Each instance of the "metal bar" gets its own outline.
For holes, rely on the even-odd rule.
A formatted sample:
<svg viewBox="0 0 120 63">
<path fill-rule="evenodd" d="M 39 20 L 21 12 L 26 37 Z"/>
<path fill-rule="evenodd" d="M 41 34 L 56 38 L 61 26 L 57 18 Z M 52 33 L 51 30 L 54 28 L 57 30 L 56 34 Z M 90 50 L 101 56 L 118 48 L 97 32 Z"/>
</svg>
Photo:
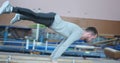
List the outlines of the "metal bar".
<svg viewBox="0 0 120 63">
<path fill-rule="evenodd" d="M 32 50 L 36 50 L 35 49 L 36 40 L 34 38 L 33 43 L 33 45 Z"/>
<path fill-rule="evenodd" d="M 29 39 L 26 39 L 26 49 L 29 49 Z"/>
</svg>

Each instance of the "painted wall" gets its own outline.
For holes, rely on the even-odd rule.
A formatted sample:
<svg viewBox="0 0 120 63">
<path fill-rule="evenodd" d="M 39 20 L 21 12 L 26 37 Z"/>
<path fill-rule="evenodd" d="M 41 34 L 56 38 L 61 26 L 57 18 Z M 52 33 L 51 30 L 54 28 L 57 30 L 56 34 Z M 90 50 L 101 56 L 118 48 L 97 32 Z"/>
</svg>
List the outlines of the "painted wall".
<svg viewBox="0 0 120 63">
<path fill-rule="evenodd" d="M 11 4 L 14 6 L 16 6 L 28 8 L 32 10 L 37 12 L 39 8 L 40 8 L 42 12 L 55 12 L 62 16 L 66 16 L 64 17 L 62 18 L 64 19 L 77 24 L 83 28 L 85 28 L 89 26 L 95 26 L 98 30 L 100 34 L 120 34 L 120 11 L 119 13 L 120 9 L 120 0 L 10 0 Z M 0 15 L 0 25 L 9 25 L 10 20 L 13 18 L 14 14 L 14 13 L 10 14 L 6 14 Z M 30 21 L 21 21 L 16 23 L 13 25 L 18 26 L 29 27 L 31 25 L 36 24 Z M 5 0 L 0 0 L 0 7 L 1 5 L 4 1 L 7 1 Z"/>
<path fill-rule="evenodd" d="M 68 17 L 63 17 L 64 20 L 75 23 L 76 24 L 83 28 L 90 27 L 88 26 L 92 26 L 96 27 L 99 33 L 99 34 L 103 34 L 112 35 L 110 34 L 115 35 L 119 34 L 120 36 L 120 21 L 116 21 L 106 20 L 90 19 L 82 18 Z M 1 16 L 0 17 L 0 25 L 11 25 L 9 23 L 12 18 L 14 15 L 15 14 L 5 14 Z M 13 26 L 28 27 L 29 27 L 34 24 L 36 24 L 31 21 L 21 21 L 19 22 L 18 22 L 12 25 Z"/>
<path fill-rule="evenodd" d="M 36 10 L 40 8 L 42 10 L 40 11 L 47 12 L 55 12 L 62 16 L 74 17 L 85 18 L 101 19 L 108 20 L 115 20 L 120 21 L 120 0 L 9 0 L 13 6 L 18 6 L 22 7 L 29 8 L 35 11 Z M 0 0 L 0 6 L 2 3 L 6 0 Z"/>
</svg>

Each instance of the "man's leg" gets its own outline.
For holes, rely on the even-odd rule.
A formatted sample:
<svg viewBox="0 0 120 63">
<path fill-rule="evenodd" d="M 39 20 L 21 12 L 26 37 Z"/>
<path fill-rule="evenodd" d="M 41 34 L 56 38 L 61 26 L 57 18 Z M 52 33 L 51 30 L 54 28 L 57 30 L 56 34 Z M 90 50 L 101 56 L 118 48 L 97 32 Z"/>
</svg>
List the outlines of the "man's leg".
<svg viewBox="0 0 120 63">
<path fill-rule="evenodd" d="M 37 20 L 23 15 L 21 14 L 15 14 L 15 15 L 10 22 L 10 24 L 13 24 L 21 20 L 25 20 L 34 21 Z"/>
<path fill-rule="evenodd" d="M 54 19 L 55 13 L 50 12 L 52 13 L 36 13 L 29 9 L 25 8 L 17 7 L 13 7 L 12 13 L 13 11 L 13 13 L 17 13 L 30 17 L 31 18 L 38 19 L 42 18 L 43 19 Z"/>
<path fill-rule="evenodd" d="M 13 7 L 13 11 L 12 12 L 21 14 L 30 18 L 29 20 L 31 20 L 32 18 L 33 22 L 42 24 L 47 26 L 47 27 L 51 26 L 54 20 L 55 13 L 36 13 L 32 11 L 29 9 L 17 7 Z"/>
<path fill-rule="evenodd" d="M 21 14 L 30 18 L 29 20 L 33 21 L 33 22 L 42 24 L 47 26 L 47 27 L 51 26 L 54 20 L 55 13 L 36 13 L 32 11 L 29 9 L 17 7 L 13 7 L 13 11 L 12 12 Z"/>
<path fill-rule="evenodd" d="M 34 19 L 36 21 L 32 21 L 34 22 L 46 25 L 47 27 L 51 26 L 54 20 L 54 16 L 57 14 L 53 13 L 36 13 L 29 9 L 17 7 L 14 7 L 10 5 L 9 1 L 6 1 L 6 3 L 5 1 L 0 9 L 0 14 L 8 13 L 12 13 L 10 12 L 21 14 L 30 18 Z"/>
</svg>

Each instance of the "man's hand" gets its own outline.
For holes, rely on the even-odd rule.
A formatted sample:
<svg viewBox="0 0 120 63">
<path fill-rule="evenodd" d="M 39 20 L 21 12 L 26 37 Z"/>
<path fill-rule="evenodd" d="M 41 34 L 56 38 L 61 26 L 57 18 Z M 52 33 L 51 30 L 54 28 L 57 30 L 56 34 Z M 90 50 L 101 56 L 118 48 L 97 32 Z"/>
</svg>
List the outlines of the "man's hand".
<svg viewBox="0 0 120 63">
<path fill-rule="evenodd" d="M 50 63 L 58 63 L 58 61 L 56 60 L 52 60 L 52 62 Z"/>
</svg>

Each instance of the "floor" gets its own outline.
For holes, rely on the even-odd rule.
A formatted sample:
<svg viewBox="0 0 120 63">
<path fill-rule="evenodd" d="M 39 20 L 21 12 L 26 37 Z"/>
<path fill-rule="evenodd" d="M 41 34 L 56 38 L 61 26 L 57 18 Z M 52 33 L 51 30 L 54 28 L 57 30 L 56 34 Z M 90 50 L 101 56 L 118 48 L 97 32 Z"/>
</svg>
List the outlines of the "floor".
<svg viewBox="0 0 120 63">
<path fill-rule="evenodd" d="M 50 61 L 51 61 L 49 56 L 45 56 L 44 54 L 44 56 L 42 55 L 28 54 L 15 53 L 5 52 L 0 52 L 0 63 L 50 63 Z M 58 63 L 120 63 L 120 60 L 116 60 L 103 58 L 88 58 L 84 59 L 81 57 L 61 57 L 58 59 Z"/>
</svg>

